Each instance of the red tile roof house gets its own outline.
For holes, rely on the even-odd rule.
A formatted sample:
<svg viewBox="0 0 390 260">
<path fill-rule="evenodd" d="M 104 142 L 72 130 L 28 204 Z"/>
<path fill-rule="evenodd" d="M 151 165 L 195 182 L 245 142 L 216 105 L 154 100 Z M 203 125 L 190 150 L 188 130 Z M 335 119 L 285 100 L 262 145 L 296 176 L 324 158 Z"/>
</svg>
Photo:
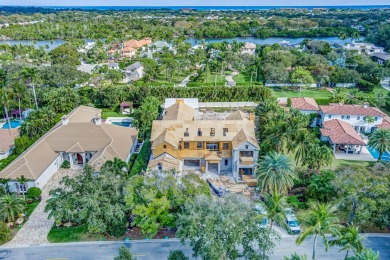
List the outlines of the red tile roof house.
<svg viewBox="0 0 390 260">
<path fill-rule="evenodd" d="M 316 113 L 320 110 L 319 107 L 316 102 L 313 98 L 301 97 L 297 97 L 299 98 L 290 98 L 291 102 L 291 108 L 292 108 L 296 109 L 305 114 L 309 114 Z"/>
<path fill-rule="evenodd" d="M 339 119 L 333 119 L 323 122 L 323 128 L 320 129 L 321 135 L 321 140 L 329 142 L 333 149 L 333 153 L 336 153 L 337 149 L 338 148 L 346 153 L 355 153 L 360 154 L 364 145 L 365 147 L 366 145 L 362 138 L 355 130 L 351 125 Z"/>
<path fill-rule="evenodd" d="M 349 124 L 359 133 L 370 133 L 380 125 L 382 125 L 383 119 L 387 116 L 377 108 L 371 107 L 367 104 L 361 105 L 339 104 L 330 104 L 325 106 L 319 106 L 320 110 L 321 118 L 321 123 L 323 126 L 324 122 L 336 119 L 338 119 Z"/>
</svg>

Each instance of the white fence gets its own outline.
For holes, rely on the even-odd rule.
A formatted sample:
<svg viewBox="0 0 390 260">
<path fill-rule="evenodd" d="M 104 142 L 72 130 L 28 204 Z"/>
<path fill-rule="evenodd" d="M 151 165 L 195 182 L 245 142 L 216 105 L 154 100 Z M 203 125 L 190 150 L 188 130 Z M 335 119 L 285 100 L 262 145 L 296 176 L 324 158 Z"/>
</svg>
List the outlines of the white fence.
<svg viewBox="0 0 390 260">
<path fill-rule="evenodd" d="M 254 102 L 199 102 L 199 108 L 220 108 L 237 107 L 237 108 L 244 107 L 255 107 L 258 105 Z"/>
</svg>

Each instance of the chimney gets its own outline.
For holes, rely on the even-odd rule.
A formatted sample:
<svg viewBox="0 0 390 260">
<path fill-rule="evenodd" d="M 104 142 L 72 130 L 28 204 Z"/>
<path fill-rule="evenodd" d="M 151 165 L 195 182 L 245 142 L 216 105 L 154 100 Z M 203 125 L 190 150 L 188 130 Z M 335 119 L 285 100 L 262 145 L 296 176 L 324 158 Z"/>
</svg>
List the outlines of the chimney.
<svg viewBox="0 0 390 260">
<path fill-rule="evenodd" d="M 69 121 L 69 119 L 67 115 L 65 115 L 61 117 L 62 126 L 63 125 L 67 125 Z"/>
<path fill-rule="evenodd" d="M 102 121 L 101 120 L 101 116 L 99 115 L 95 115 L 97 116 L 93 118 L 93 123 L 96 125 L 100 125 Z"/>
<path fill-rule="evenodd" d="M 368 102 L 364 102 L 363 104 L 363 108 L 368 108 L 369 107 L 369 103 Z"/>
</svg>

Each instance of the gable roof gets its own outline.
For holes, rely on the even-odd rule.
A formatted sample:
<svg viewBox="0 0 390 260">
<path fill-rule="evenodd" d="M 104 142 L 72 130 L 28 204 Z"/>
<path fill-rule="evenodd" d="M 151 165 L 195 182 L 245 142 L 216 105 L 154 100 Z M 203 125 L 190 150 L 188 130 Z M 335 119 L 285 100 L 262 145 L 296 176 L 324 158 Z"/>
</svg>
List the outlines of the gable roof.
<svg viewBox="0 0 390 260">
<path fill-rule="evenodd" d="M 243 144 L 247 142 L 248 142 L 259 149 L 259 146 L 254 136 L 255 135 L 250 135 L 242 128 L 236 135 L 232 140 L 232 143 L 233 147 L 238 147 Z"/>
<path fill-rule="evenodd" d="M 136 62 L 126 67 L 126 71 L 127 70 L 137 69 L 142 67 L 142 64 L 140 62 Z"/>
<path fill-rule="evenodd" d="M 0 153 L 5 153 L 9 151 L 14 145 L 14 139 L 18 137 L 19 135 L 19 130 L 14 128 L 11 129 L 11 131 L 8 129 L 4 129 L 0 128 Z"/>
<path fill-rule="evenodd" d="M 122 160 L 126 160 L 134 141 L 138 131 L 133 128 L 122 127 L 104 123 L 97 125 L 92 122 L 92 119 L 100 115 L 102 110 L 85 106 L 81 106 L 73 110 L 66 118 L 70 121 L 65 125 L 58 123 L 2 171 L 0 173 L 0 178 L 8 178 L 15 179 L 23 174 L 28 179 L 35 180 L 44 172 L 59 155 L 60 152 L 92 152 L 94 153 L 88 164 L 94 166 L 95 170 L 99 170 L 103 163 L 108 160 L 112 160 L 117 157 Z"/>
<path fill-rule="evenodd" d="M 295 109 L 312 111 L 316 111 L 319 110 L 319 107 L 314 99 L 315 98 L 309 98 L 303 97 L 299 98 L 299 97 L 297 98 L 291 98 L 291 107 Z"/>
<path fill-rule="evenodd" d="M 159 164 L 161 165 L 163 171 L 165 171 L 173 169 L 177 171 L 181 170 L 180 169 L 180 161 L 177 159 L 165 153 L 165 154 L 159 156 L 149 161 L 148 166 L 148 168 L 153 169 L 158 168 Z"/>
<path fill-rule="evenodd" d="M 366 145 L 361 137 L 350 124 L 338 119 L 334 119 L 327 121 L 323 122 L 323 128 L 320 129 L 321 134 L 324 136 L 329 137 L 329 138 L 333 144 L 341 144 L 362 145 Z"/>
<path fill-rule="evenodd" d="M 186 104 L 185 104 L 183 100 L 178 100 L 176 103 L 166 109 L 165 108 L 163 119 L 166 120 L 190 120 L 194 118 L 195 114 L 195 109 L 194 109 L 190 106 Z"/>
<path fill-rule="evenodd" d="M 239 110 L 236 111 L 225 118 L 225 120 L 249 120 L 249 119 L 246 114 Z"/>
<path fill-rule="evenodd" d="M 319 107 L 321 111 L 325 114 L 346 115 L 351 115 L 370 116 L 382 116 L 382 118 L 385 114 L 378 109 L 378 108 L 361 105 L 339 104 L 337 104 L 333 103 L 335 104 L 324 105 L 320 105 Z"/>
</svg>

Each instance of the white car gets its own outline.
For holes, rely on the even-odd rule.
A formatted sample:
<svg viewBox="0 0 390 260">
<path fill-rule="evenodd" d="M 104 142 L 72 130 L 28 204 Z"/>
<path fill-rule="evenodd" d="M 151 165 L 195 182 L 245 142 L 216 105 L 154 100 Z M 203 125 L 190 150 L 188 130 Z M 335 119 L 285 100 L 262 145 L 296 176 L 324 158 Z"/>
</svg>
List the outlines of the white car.
<svg viewBox="0 0 390 260">
<path fill-rule="evenodd" d="M 301 231 L 300 224 L 294 213 L 293 209 L 289 208 L 286 208 L 284 211 L 286 216 L 285 223 L 287 224 L 289 231 L 291 231 L 292 234 L 300 234 Z"/>
</svg>

